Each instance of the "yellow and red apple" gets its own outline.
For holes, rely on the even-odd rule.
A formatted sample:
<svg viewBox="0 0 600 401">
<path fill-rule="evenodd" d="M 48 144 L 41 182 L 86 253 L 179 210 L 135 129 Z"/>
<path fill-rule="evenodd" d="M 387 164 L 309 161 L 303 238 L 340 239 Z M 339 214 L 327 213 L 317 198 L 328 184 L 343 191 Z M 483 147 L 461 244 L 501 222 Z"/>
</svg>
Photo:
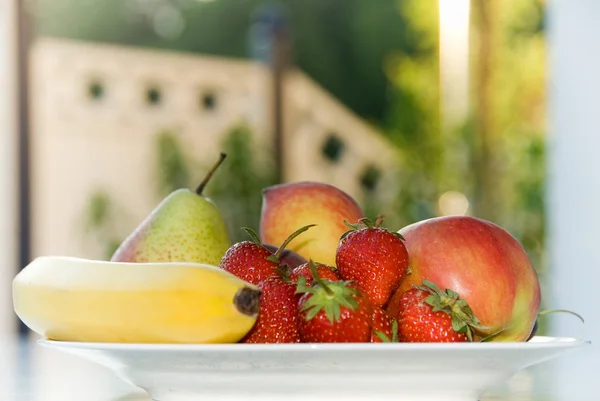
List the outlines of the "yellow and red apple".
<svg viewBox="0 0 600 401">
<path fill-rule="evenodd" d="M 537 274 L 526 252 L 519 243 L 509 232 L 495 224 L 481 219 L 465 216 L 448 216 L 424 220 L 405 227 L 398 232 L 404 237 L 408 252 L 410 274 L 406 276 L 401 285 L 390 301 L 387 308 L 393 316 L 396 312 L 397 305 L 401 294 L 412 288 L 413 284 L 420 285 L 424 279 L 433 282 L 443 289 L 451 289 L 467 302 L 482 325 L 486 327 L 484 335 L 498 334 L 493 337 L 493 341 L 526 341 L 532 332 L 540 308 L 540 287 Z"/>
<path fill-rule="evenodd" d="M 311 259 L 317 262 L 331 266 L 335 266 L 335 254 L 340 238 L 348 229 L 344 221 L 354 224 L 364 217 L 363 211 L 355 200 L 345 192 L 334 186 L 319 182 L 304 181 L 281 184 L 265 188 L 263 192 L 263 200 L 260 224 L 260 240 L 266 244 L 282 244 L 289 235 L 300 227 L 311 224 L 317 225 L 291 241 L 287 247 L 307 260 Z"/>
</svg>

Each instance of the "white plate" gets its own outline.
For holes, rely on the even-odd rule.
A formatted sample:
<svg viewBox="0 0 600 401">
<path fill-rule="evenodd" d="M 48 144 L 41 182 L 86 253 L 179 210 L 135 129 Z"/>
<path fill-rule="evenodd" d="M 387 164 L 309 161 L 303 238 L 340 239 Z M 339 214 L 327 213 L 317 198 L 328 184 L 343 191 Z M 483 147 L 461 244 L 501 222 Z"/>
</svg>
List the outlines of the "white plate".
<svg viewBox="0 0 600 401">
<path fill-rule="evenodd" d="M 40 344 L 74 354 L 111 368 L 124 380 L 145 390 L 157 401 L 250 400 L 285 400 L 334 399 L 446 401 L 473 401 L 493 385 L 508 379 L 521 369 L 551 359 L 568 350 L 572 350 L 591 343 L 571 338 L 538 337 L 526 343 L 467 343 L 445 344 L 438 343 L 294 344 L 227 344 L 207 345 L 134 344 L 62 342 L 42 340 Z"/>
</svg>

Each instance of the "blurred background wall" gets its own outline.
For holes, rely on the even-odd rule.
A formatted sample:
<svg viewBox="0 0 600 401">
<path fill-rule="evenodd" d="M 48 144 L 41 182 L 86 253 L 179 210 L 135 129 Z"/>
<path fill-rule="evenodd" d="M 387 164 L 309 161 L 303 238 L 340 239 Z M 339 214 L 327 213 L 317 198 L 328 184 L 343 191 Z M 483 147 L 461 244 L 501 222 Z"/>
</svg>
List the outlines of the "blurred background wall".
<svg viewBox="0 0 600 401">
<path fill-rule="evenodd" d="M 253 61 L 212 56 L 203 56 L 110 45 L 54 39 L 38 39 L 31 51 L 31 83 L 34 95 L 31 100 L 32 218 L 34 222 L 32 249 L 35 254 L 59 253 L 84 257 L 109 258 L 117 245 L 161 198 L 177 187 L 194 185 L 213 162 L 226 141 L 242 141 L 238 146 L 249 146 L 233 154 L 243 171 L 252 162 L 273 165 L 272 114 L 274 99 L 270 92 L 272 78 L 268 67 Z M 288 71 L 284 81 L 285 91 L 282 112 L 284 139 L 281 149 L 285 181 L 314 180 L 329 182 L 357 197 L 361 196 L 362 178 L 370 168 L 379 172 L 378 200 L 393 197 L 397 154 L 392 143 L 299 70 Z M 245 193 L 223 206 L 241 216 L 229 227 L 236 237 L 242 223 L 254 223 L 260 212 L 255 208 L 244 215 Z M 340 142 L 339 159 L 334 163 L 321 152 L 333 140 Z M 249 197 L 259 197 L 263 182 L 249 171 Z M 229 177 L 216 177 L 216 181 L 226 181 L 223 192 L 229 191 L 232 182 L 245 179 L 235 172 Z"/>
<path fill-rule="evenodd" d="M 12 297 L 11 282 L 17 269 L 18 243 L 18 208 L 17 167 L 18 157 L 17 153 L 18 107 L 16 103 L 17 95 L 17 74 L 16 55 L 17 51 L 16 38 L 16 14 L 15 4 L 11 1 L 1 0 L 0 5 L 0 189 L 0 338 L 17 328 L 12 306 Z"/>
</svg>

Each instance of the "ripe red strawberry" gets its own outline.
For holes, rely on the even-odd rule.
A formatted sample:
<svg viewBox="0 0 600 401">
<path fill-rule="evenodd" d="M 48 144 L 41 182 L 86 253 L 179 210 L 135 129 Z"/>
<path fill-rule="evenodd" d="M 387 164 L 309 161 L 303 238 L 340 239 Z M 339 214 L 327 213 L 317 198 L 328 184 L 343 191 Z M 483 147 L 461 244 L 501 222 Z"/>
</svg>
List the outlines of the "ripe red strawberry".
<svg viewBox="0 0 600 401">
<path fill-rule="evenodd" d="M 371 342 L 398 342 L 398 327 L 396 319 L 389 315 L 386 311 L 378 307 L 374 307 L 372 315 L 372 325 Z"/>
<path fill-rule="evenodd" d="M 313 263 L 310 265 L 314 280 L 312 286 L 307 286 L 303 275 L 298 279 L 297 292 L 302 294 L 298 304 L 299 308 L 298 325 L 300 336 L 302 342 L 317 342 L 321 343 L 338 342 L 369 342 L 371 335 L 371 324 L 372 306 L 366 297 L 360 293 L 359 289 L 352 283 L 348 281 L 331 281 L 320 278 Z"/>
<path fill-rule="evenodd" d="M 257 320 L 254 326 L 241 342 L 246 343 L 295 343 L 300 342 L 297 322 L 298 312 L 298 297 L 296 294 L 296 285 L 279 276 L 271 276 L 257 285 L 262 291 L 260 298 L 260 307 Z"/>
<path fill-rule="evenodd" d="M 243 229 L 252 237 L 252 241 L 242 241 L 231 246 L 226 252 L 219 264 L 219 267 L 250 283 L 257 285 L 262 281 L 271 276 L 277 275 L 277 271 L 280 267 L 280 260 L 282 253 L 291 240 L 314 225 L 309 225 L 303 227 L 291 234 L 277 250 L 274 254 L 263 245 L 255 232 L 247 228 Z"/>
<path fill-rule="evenodd" d="M 353 225 L 346 223 L 352 229 L 343 235 L 339 243 L 336 254 L 336 264 L 340 277 L 345 280 L 353 280 L 368 298 L 374 306 L 384 307 L 393 293 L 399 286 L 406 273 L 408 265 L 408 254 L 401 235 L 380 227 L 381 217 L 374 224 L 366 218 L 360 220 L 361 224 Z"/>
<path fill-rule="evenodd" d="M 305 278 L 307 286 L 311 286 L 313 282 L 313 276 L 310 269 L 309 264 L 311 261 L 301 265 L 297 267 L 291 272 L 290 277 L 291 281 L 297 282 L 300 276 L 302 276 Z M 336 272 L 333 267 L 324 264 L 316 263 L 315 264 L 318 274 L 320 278 L 332 281 L 339 281 L 340 279 L 339 275 Z"/>
<path fill-rule="evenodd" d="M 458 294 L 451 290 L 441 291 L 433 282 L 423 281 L 422 285 L 405 292 L 398 299 L 398 304 L 387 309 L 397 309 L 398 335 L 400 342 L 462 342 L 473 341 L 473 331 L 481 328 L 479 322 L 466 302 L 459 298 Z"/>
</svg>

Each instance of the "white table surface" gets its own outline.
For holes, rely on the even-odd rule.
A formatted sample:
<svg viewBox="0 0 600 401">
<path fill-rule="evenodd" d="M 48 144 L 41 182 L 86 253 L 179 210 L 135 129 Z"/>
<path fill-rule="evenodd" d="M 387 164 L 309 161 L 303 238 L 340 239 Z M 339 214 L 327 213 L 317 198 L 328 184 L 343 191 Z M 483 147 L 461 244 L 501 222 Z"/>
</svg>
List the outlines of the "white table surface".
<svg viewBox="0 0 600 401">
<path fill-rule="evenodd" d="M 52 349 L 40 346 L 36 342 L 37 338 L 21 339 L 13 337 L 1 340 L 2 350 L 0 354 L 0 401 L 152 401 L 143 391 L 125 383 L 104 367 L 68 354 Z M 562 377 L 556 381 L 556 375 L 569 364 L 576 364 L 580 367 L 590 353 L 575 351 L 555 360 L 531 367 L 519 373 L 507 382 L 491 389 L 480 401 L 600 401 L 600 392 L 591 391 L 590 383 L 583 383 L 576 377 Z M 597 373 L 598 383 L 594 383 L 594 387 L 600 383 L 600 372 Z"/>
</svg>

